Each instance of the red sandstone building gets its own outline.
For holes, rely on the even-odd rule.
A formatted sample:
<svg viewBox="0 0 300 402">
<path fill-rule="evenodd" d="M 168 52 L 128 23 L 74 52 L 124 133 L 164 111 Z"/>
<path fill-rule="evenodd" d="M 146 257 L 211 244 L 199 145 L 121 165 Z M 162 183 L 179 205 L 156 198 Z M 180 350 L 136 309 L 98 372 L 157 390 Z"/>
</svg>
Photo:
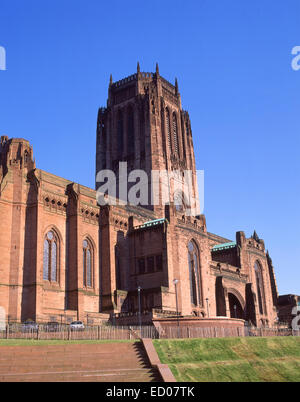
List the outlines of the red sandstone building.
<svg viewBox="0 0 300 402">
<path fill-rule="evenodd" d="M 248 239 L 243 232 L 237 232 L 234 241 L 208 232 L 204 215 L 190 216 L 185 213 L 185 202 L 177 206 L 175 198 L 167 205 L 113 205 L 100 207 L 96 200 L 96 191 L 36 168 L 32 148 L 27 140 L 2 136 L 0 151 L 0 306 L 5 307 L 9 320 L 18 322 L 30 319 L 38 321 L 54 320 L 67 322 L 76 319 L 97 323 L 110 314 L 126 324 L 138 309 L 138 287 L 141 287 L 141 305 L 148 318 L 155 314 L 163 316 L 176 312 L 175 278 L 177 281 L 178 310 L 184 317 L 223 317 L 242 318 L 258 326 L 273 326 L 277 318 L 276 308 L 277 292 L 272 263 L 263 241 L 255 234 Z M 119 161 L 127 162 L 129 174 L 133 169 L 143 169 L 149 176 L 152 170 L 191 170 L 193 179 L 189 191 L 193 196 L 197 195 L 195 162 L 191 126 L 188 113 L 182 109 L 177 81 L 173 85 L 161 77 L 157 67 L 155 73 L 142 73 L 138 67 L 136 74 L 114 83 L 110 80 L 107 107 L 99 109 L 97 127 L 96 170 L 109 169 L 117 173 Z"/>
<path fill-rule="evenodd" d="M 296 316 L 298 316 L 298 312 L 300 312 L 300 296 L 298 295 L 289 294 L 285 295 L 280 295 L 278 298 L 278 317 L 279 323 L 285 324 L 289 327 L 292 328 L 293 326 L 293 322 Z M 295 320 L 295 325 L 300 325 L 300 321 Z"/>
</svg>

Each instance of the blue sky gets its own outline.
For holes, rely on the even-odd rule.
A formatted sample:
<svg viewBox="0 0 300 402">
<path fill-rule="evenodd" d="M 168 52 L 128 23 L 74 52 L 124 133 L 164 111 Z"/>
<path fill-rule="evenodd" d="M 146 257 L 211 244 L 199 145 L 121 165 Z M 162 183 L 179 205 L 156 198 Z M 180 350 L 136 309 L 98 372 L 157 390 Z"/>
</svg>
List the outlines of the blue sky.
<svg viewBox="0 0 300 402">
<path fill-rule="evenodd" d="M 158 61 L 161 75 L 172 82 L 178 78 L 183 108 L 189 111 L 192 123 L 197 169 L 205 169 L 205 212 L 209 231 L 234 239 L 236 230 L 244 230 L 248 237 L 255 231 L 263 238 L 273 260 L 279 292 L 300 294 L 299 265 L 300 257 L 299 234 L 300 220 L 299 151 L 300 71 L 292 71 L 292 48 L 300 44 L 300 2 L 296 0 L 275 2 L 270 0 L 241 1 L 237 0 L 141 1 L 49 0 L 1 0 L 0 17 L 0 46 L 5 47 L 7 55 L 7 71 L 0 71 L 0 134 L 28 139 L 33 145 L 38 167 L 93 188 L 94 182 L 96 120 L 98 107 L 105 106 L 110 72 L 116 81 L 135 72 L 138 59 L 143 71 L 154 71 Z"/>
</svg>

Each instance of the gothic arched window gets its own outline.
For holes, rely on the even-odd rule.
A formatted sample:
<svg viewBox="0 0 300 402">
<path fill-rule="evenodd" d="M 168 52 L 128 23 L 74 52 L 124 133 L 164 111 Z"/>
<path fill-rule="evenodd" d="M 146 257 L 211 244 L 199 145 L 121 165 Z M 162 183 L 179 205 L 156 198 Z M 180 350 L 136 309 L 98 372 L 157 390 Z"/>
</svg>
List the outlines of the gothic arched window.
<svg viewBox="0 0 300 402">
<path fill-rule="evenodd" d="M 201 301 L 200 282 L 199 263 L 199 259 L 198 250 L 194 242 L 190 241 L 188 245 L 188 256 L 189 268 L 190 288 L 190 292 L 191 300 L 192 304 L 196 306 L 202 304 Z"/>
<path fill-rule="evenodd" d="M 132 106 L 129 106 L 128 111 L 127 130 L 127 151 L 129 155 L 134 153 L 134 114 Z"/>
<path fill-rule="evenodd" d="M 256 280 L 257 294 L 258 302 L 260 314 L 263 314 L 264 312 L 264 291 L 263 287 L 262 270 L 261 266 L 258 261 L 255 263 L 254 269 L 255 267 L 255 274 Z"/>
<path fill-rule="evenodd" d="M 170 114 L 168 108 L 166 108 L 166 125 L 167 139 L 169 148 L 171 151 L 171 131 Z"/>
<path fill-rule="evenodd" d="M 187 133 L 185 136 L 184 127 L 184 122 L 182 119 L 182 126 L 181 124 L 182 130 L 182 142 L 183 156 L 186 161 L 186 145 L 185 141 Z"/>
<path fill-rule="evenodd" d="M 192 166 L 192 155 L 190 151 L 189 153 L 189 149 L 191 148 L 192 145 L 191 142 L 190 130 L 188 122 L 186 124 L 186 136 L 188 151 L 188 153 L 190 161 L 190 166 Z"/>
<path fill-rule="evenodd" d="M 140 111 L 140 122 L 139 120 L 140 126 L 140 151 L 141 153 L 145 153 L 145 122 L 144 111 L 144 107 L 142 104 Z"/>
<path fill-rule="evenodd" d="M 117 121 L 117 141 L 118 157 L 122 157 L 123 151 L 123 140 L 124 142 L 123 135 L 123 116 L 121 111 L 119 111 Z"/>
<path fill-rule="evenodd" d="M 106 159 L 107 147 L 107 143 L 106 128 L 104 123 L 102 121 L 101 124 L 102 134 L 101 143 L 102 159 L 102 169 L 105 169 L 106 165 Z"/>
<path fill-rule="evenodd" d="M 83 283 L 84 287 L 92 287 L 92 282 L 93 284 L 92 277 L 92 267 L 93 261 L 92 248 L 90 243 L 86 238 L 83 242 Z"/>
<path fill-rule="evenodd" d="M 173 114 L 173 138 L 174 150 L 176 154 L 179 154 L 178 135 L 178 131 L 177 118 L 175 112 Z"/>
<path fill-rule="evenodd" d="M 58 247 L 59 241 L 58 243 L 58 238 L 54 231 L 49 231 L 46 235 L 44 242 L 43 265 L 43 279 L 52 282 L 57 282 L 58 272 L 58 251 L 59 253 Z"/>
</svg>

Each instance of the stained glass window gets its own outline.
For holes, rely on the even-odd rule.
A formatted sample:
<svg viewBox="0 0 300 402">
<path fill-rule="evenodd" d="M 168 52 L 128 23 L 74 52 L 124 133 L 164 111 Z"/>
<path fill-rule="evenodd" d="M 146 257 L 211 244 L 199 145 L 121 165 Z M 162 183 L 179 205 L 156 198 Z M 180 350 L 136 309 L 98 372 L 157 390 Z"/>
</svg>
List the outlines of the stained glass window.
<svg viewBox="0 0 300 402">
<path fill-rule="evenodd" d="M 57 245 L 55 241 L 52 242 L 51 253 L 51 281 L 56 281 L 57 279 Z"/>
<path fill-rule="evenodd" d="M 50 281 L 57 282 L 58 260 L 58 239 L 53 231 L 49 231 L 46 235 L 44 242 L 43 263 L 43 279 Z"/>
<path fill-rule="evenodd" d="M 87 286 L 91 287 L 92 285 L 91 268 L 91 253 L 89 249 L 87 251 Z"/>
<path fill-rule="evenodd" d="M 92 250 L 89 241 L 85 240 L 83 242 L 83 282 L 85 287 L 92 287 Z"/>
<path fill-rule="evenodd" d="M 44 247 L 43 264 L 43 278 L 44 280 L 48 280 L 49 278 L 49 253 L 50 243 L 45 239 L 44 243 Z"/>
</svg>

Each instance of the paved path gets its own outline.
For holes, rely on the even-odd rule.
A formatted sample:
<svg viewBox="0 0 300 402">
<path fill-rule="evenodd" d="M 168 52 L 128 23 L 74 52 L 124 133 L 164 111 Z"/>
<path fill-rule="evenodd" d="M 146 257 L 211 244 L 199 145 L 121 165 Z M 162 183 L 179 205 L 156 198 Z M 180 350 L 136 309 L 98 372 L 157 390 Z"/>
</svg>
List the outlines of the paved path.
<svg viewBox="0 0 300 402">
<path fill-rule="evenodd" d="M 111 382 L 141 382 L 160 381 L 159 377 L 157 372 L 151 368 L 143 348 L 140 342 L 134 343 L 73 344 L 46 346 L 0 346 L 0 382 L 17 381 L 15 382 L 44 381 L 88 381 Z"/>
</svg>

